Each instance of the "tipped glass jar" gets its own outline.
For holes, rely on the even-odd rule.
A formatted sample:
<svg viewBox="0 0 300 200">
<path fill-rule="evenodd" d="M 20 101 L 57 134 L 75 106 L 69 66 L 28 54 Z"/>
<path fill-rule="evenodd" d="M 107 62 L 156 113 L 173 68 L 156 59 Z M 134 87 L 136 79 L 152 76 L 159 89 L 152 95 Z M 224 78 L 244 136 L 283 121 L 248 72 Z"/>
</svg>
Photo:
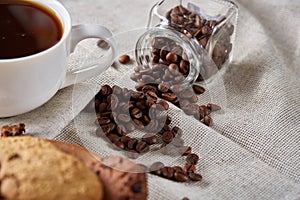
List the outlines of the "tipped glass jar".
<svg viewBox="0 0 300 200">
<path fill-rule="evenodd" d="M 187 85 L 206 82 L 212 79 L 217 72 L 224 71 L 232 59 L 238 13 L 238 8 L 233 2 L 225 0 L 162 0 L 155 4 L 151 10 L 147 30 L 137 41 L 136 46 L 135 54 L 138 65 L 138 77 L 131 76 L 134 80 L 139 78 L 139 82 L 153 82 L 158 84 L 163 83 L 169 87 L 176 84 Z"/>
</svg>

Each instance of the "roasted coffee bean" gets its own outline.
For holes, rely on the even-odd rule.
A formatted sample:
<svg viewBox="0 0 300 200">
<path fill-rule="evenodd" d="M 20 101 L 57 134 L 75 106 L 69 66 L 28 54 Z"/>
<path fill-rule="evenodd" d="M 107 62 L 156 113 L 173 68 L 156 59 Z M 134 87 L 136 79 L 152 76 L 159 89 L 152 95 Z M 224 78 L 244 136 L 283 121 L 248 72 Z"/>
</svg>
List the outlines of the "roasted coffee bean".
<svg viewBox="0 0 300 200">
<path fill-rule="evenodd" d="M 128 146 L 128 142 L 132 139 L 128 136 L 123 135 L 120 139 L 121 142 L 124 143 L 125 146 Z"/>
<path fill-rule="evenodd" d="M 201 181 L 202 180 L 202 176 L 200 174 L 192 172 L 189 172 L 188 175 L 190 179 L 190 180 L 195 181 Z"/>
<path fill-rule="evenodd" d="M 173 63 L 177 63 L 179 59 L 178 60 L 178 55 L 177 55 L 173 52 L 171 52 L 166 55 L 166 60 Z"/>
<path fill-rule="evenodd" d="M 132 116 L 137 119 L 140 119 L 143 115 L 142 111 L 138 108 L 133 108 L 131 112 L 131 116 Z"/>
<path fill-rule="evenodd" d="M 203 94 L 205 92 L 205 88 L 204 88 L 201 86 L 197 85 L 193 85 L 192 87 L 195 93 L 198 94 Z"/>
<path fill-rule="evenodd" d="M 178 182 L 186 182 L 190 179 L 189 178 L 186 174 L 179 171 L 176 171 L 174 174 L 174 180 Z"/>
<path fill-rule="evenodd" d="M 152 145 L 157 143 L 158 141 L 157 137 L 158 136 L 149 133 L 145 134 L 142 138 L 142 140 L 146 142 L 148 145 Z"/>
<path fill-rule="evenodd" d="M 221 109 L 221 107 L 215 104 L 209 103 L 208 105 L 207 103 L 207 108 L 211 110 L 212 111 L 217 111 Z"/>
<path fill-rule="evenodd" d="M 159 91 L 165 93 L 169 90 L 169 85 L 166 83 L 159 83 L 158 88 Z"/>
<path fill-rule="evenodd" d="M 110 134 L 107 135 L 107 138 L 113 143 L 114 143 L 120 140 L 120 137 L 118 135 L 110 133 Z"/>
<path fill-rule="evenodd" d="M 126 135 L 126 129 L 124 125 L 120 124 L 118 124 L 116 128 L 117 133 L 122 136 Z"/>
<path fill-rule="evenodd" d="M 189 200 L 189 198 L 185 197 L 183 197 L 182 200 Z"/>
<path fill-rule="evenodd" d="M 158 100 L 157 103 L 158 104 L 160 104 L 164 110 L 168 110 L 169 109 L 169 105 L 166 101 L 162 100 Z"/>
<path fill-rule="evenodd" d="M 172 132 L 173 131 L 165 131 L 162 136 L 162 140 L 166 143 L 169 143 L 173 140 L 174 136 Z"/>
<path fill-rule="evenodd" d="M 163 99 L 167 100 L 168 101 L 172 102 L 177 99 L 176 95 L 173 93 L 162 93 L 162 95 L 161 95 Z"/>
<path fill-rule="evenodd" d="M 195 165 L 194 165 L 190 163 L 186 163 L 184 167 L 184 170 L 187 172 L 195 172 L 196 170 L 196 169 Z"/>
<path fill-rule="evenodd" d="M 162 168 L 161 169 L 161 175 L 166 178 L 168 179 L 172 179 L 174 175 L 174 171 L 175 172 L 173 168 L 171 167 L 166 166 Z"/>
<path fill-rule="evenodd" d="M 113 144 L 116 148 L 114 149 L 118 150 L 121 150 L 125 148 L 125 147 L 124 143 L 119 140 L 113 143 Z"/>
<path fill-rule="evenodd" d="M 103 85 L 101 88 L 100 92 L 103 96 L 107 96 L 112 93 L 112 88 L 108 85 Z"/>
<path fill-rule="evenodd" d="M 211 111 L 210 112 L 210 108 L 209 110 L 206 106 L 202 105 L 200 106 L 199 107 L 199 113 L 202 119 L 203 118 L 205 117 L 203 116 L 209 115 Z"/>
<path fill-rule="evenodd" d="M 121 55 L 118 60 L 121 64 L 126 64 L 130 62 L 130 56 L 128 55 Z"/>
<path fill-rule="evenodd" d="M 134 138 L 132 138 L 128 141 L 127 146 L 129 150 L 134 150 L 135 149 L 138 142 L 138 140 Z"/>
<path fill-rule="evenodd" d="M 110 123 L 102 126 L 101 127 L 105 135 L 109 134 L 110 133 L 116 128 L 116 124 L 114 123 Z"/>
<path fill-rule="evenodd" d="M 193 153 L 188 155 L 187 154 L 186 161 L 191 164 L 196 165 L 199 159 L 199 156 L 196 154 Z"/>
<path fill-rule="evenodd" d="M 107 109 L 107 105 L 109 105 L 105 102 L 103 102 L 99 104 L 98 112 L 101 113 L 105 112 Z"/>
<path fill-rule="evenodd" d="M 140 153 L 145 153 L 149 151 L 150 149 L 148 144 L 144 141 L 139 141 L 136 146 L 136 151 Z"/>
<path fill-rule="evenodd" d="M 104 118 L 98 118 L 98 120 L 97 120 L 100 126 L 106 125 L 110 123 L 111 121 L 111 119 L 106 117 L 102 117 Z"/>
<path fill-rule="evenodd" d="M 208 115 L 204 116 L 204 119 L 203 120 L 205 125 L 210 126 L 212 125 L 212 118 Z"/>
<path fill-rule="evenodd" d="M 103 39 L 99 39 L 97 42 L 97 45 L 99 48 L 106 49 L 109 47 L 109 44 L 105 41 Z"/>
</svg>

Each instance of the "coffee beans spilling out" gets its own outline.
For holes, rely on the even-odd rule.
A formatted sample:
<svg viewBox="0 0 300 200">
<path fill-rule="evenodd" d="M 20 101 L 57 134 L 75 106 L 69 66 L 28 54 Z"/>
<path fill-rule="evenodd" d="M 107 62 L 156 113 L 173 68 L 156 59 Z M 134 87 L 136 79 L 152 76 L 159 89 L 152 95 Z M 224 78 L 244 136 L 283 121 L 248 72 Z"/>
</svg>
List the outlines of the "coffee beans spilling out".
<svg viewBox="0 0 300 200">
<path fill-rule="evenodd" d="M 179 182 L 198 181 L 202 179 L 201 175 L 196 173 L 196 165 L 199 159 L 198 155 L 192 153 L 192 148 L 188 146 L 184 146 L 184 141 L 181 137 L 184 132 L 177 126 L 171 127 L 172 118 L 164 112 L 169 109 L 168 101 L 180 107 L 184 110 L 186 106 L 192 105 L 197 106 L 199 114 L 199 119 L 202 115 L 203 120 L 208 117 L 211 112 L 220 109 L 217 105 L 211 104 L 199 106 L 195 104 L 197 97 L 193 91 L 185 91 L 177 86 L 177 94 L 184 94 L 179 97 L 186 101 L 183 106 L 177 96 L 167 88 L 163 88 L 161 84 L 142 84 L 142 82 L 138 82 L 137 91 L 127 89 L 116 86 L 103 85 L 100 90 L 95 96 L 95 101 L 90 103 L 94 103 L 97 116 L 96 122 L 99 126 L 96 131 L 96 135 L 110 141 L 114 149 L 121 150 L 125 150 L 128 157 L 134 159 L 140 155 L 149 152 L 154 144 L 159 146 L 162 154 L 170 155 L 175 153 L 186 157 L 186 164 L 182 167 L 167 167 L 157 163 L 150 166 L 149 171 L 154 174 Z M 141 138 L 130 137 L 130 133 L 136 130 L 140 130 L 146 132 Z M 184 111 L 191 114 L 192 111 Z"/>
<path fill-rule="evenodd" d="M 9 125 L 2 126 L 1 131 L 1 137 L 18 136 L 23 135 L 25 132 L 25 124 L 23 123 L 19 123 L 21 124 L 9 126 Z"/>
<path fill-rule="evenodd" d="M 180 32 L 188 37 L 188 38 L 196 40 L 211 58 L 205 58 L 201 61 L 203 62 L 198 75 L 197 81 L 202 81 L 209 78 L 218 71 L 229 58 L 232 49 L 231 36 L 234 31 L 234 26 L 226 24 L 219 30 L 214 32 L 214 34 L 218 34 L 218 39 L 215 45 L 211 46 L 212 37 L 214 28 L 222 23 L 225 19 L 225 17 L 218 20 L 209 20 L 195 13 L 190 11 L 182 5 L 180 5 L 173 8 L 165 14 L 168 21 L 169 29 Z M 191 65 L 190 64 L 190 60 L 182 46 L 173 40 L 166 37 L 154 37 L 152 44 L 152 55 L 142 56 L 139 59 L 145 60 L 152 63 L 155 68 L 165 66 L 163 71 L 165 72 L 163 79 L 173 79 L 173 81 L 178 82 L 182 81 L 189 73 Z"/>
<path fill-rule="evenodd" d="M 192 87 L 187 87 L 185 88 L 180 85 L 170 85 L 164 82 L 158 83 L 159 81 L 154 80 L 151 84 L 146 84 L 147 80 L 145 80 L 144 71 L 138 71 L 140 70 L 137 66 L 134 73 L 135 77 L 131 77 L 132 80 L 136 81 L 136 89 L 139 91 L 150 90 L 156 94 L 156 96 L 169 102 L 170 102 L 183 110 L 187 115 L 192 116 L 204 123 L 205 125 L 210 126 L 212 123 L 212 118 L 210 117 L 211 111 L 216 111 L 222 109 L 217 105 L 210 103 L 206 106 L 197 104 L 198 98 L 196 94 L 201 94 L 205 92 L 205 89 L 200 86 L 196 85 Z M 149 73 L 149 77 L 153 73 L 155 73 L 154 69 L 150 69 L 151 73 Z"/>
</svg>

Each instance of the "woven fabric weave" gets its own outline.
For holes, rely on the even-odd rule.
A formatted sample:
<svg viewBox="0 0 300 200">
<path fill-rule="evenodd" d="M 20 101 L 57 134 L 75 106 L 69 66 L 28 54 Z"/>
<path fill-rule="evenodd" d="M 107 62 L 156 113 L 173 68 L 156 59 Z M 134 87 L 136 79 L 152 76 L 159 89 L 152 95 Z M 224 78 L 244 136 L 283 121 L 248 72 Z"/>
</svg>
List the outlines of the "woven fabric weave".
<svg viewBox="0 0 300 200">
<path fill-rule="evenodd" d="M 169 112 L 175 124 L 183 128 L 185 144 L 192 146 L 194 152 L 198 153 L 200 158 L 197 168 L 203 178 L 202 182 L 182 184 L 171 181 L 152 175 L 148 175 L 149 187 L 149 199 L 181 199 L 185 197 L 192 199 L 222 199 L 247 200 L 257 199 L 300 200 L 300 61 L 300 2 L 296 0 L 275 0 L 271 1 L 263 0 L 236 0 L 239 7 L 239 16 L 234 58 L 233 62 L 222 76 L 220 82 L 211 82 L 205 94 L 199 96 L 199 104 L 205 104 L 211 102 L 221 104 L 222 110 L 212 114 L 214 122 L 214 127 L 207 127 L 195 119 L 186 115 L 180 110 L 172 105 Z M 112 150 L 106 142 L 94 135 L 95 126 L 92 115 L 80 112 L 91 99 L 100 86 L 104 84 L 133 88 L 134 84 L 129 78 L 130 72 L 135 63 L 128 65 L 116 65 L 93 79 L 61 90 L 47 103 L 41 107 L 29 113 L 12 118 L 0 119 L 0 125 L 26 122 L 29 132 L 35 134 L 40 137 L 61 140 L 82 145 L 102 156 L 123 153 Z M 69 0 L 63 2 L 69 10 L 73 18 L 73 23 L 98 23 L 108 27 L 113 31 L 120 43 L 119 54 L 127 53 L 133 56 L 135 38 L 126 32 L 146 26 L 149 11 L 154 2 L 150 0 L 145 1 L 104 0 L 100 1 L 92 0 L 83 1 L 77 0 Z M 157 152 L 135 160 L 142 163 L 161 159 L 170 164 L 184 165 L 184 158 L 179 157 L 173 158 L 161 157 Z M 77 55 L 81 56 L 95 47 L 95 42 L 84 42 L 78 49 Z M 127 35 L 127 40 L 120 40 Z"/>
</svg>

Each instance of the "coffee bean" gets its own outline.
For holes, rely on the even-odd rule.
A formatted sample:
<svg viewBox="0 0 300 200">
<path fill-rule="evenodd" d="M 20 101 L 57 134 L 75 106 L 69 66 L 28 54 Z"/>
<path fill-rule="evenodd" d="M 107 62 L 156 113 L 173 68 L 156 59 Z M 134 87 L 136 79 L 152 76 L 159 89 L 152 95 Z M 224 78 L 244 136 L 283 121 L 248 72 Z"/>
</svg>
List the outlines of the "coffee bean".
<svg viewBox="0 0 300 200">
<path fill-rule="evenodd" d="M 112 88 L 108 85 L 104 85 L 102 86 L 100 91 L 101 95 L 106 96 L 112 93 Z"/>
<path fill-rule="evenodd" d="M 106 49 L 109 47 L 109 44 L 105 41 L 103 39 L 99 39 L 97 42 L 97 45 L 99 48 Z"/>
<path fill-rule="evenodd" d="M 136 146 L 136 151 L 140 153 L 145 153 L 149 151 L 150 149 L 148 144 L 144 141 L 139 141 Z"/>
<path fill-rule="evenodd" d="M 192 172 L 189 172 L 188 175 L 190 179 L 190 180 L 195 181 L 201 181 L 202 180 L 202 176 L 200 174 Z"/>
<path fill-rule="evenodd" d="M 124 143 L 119 140 L 113 143 L 116 147 L 117 150 L 121 150 L 125 148 L 125 147 Z"/>
<path fill-rule="evenodd" d="M 166 100 L 171 102 L 177 99 L 176 95 L 173 93 L 163 93 L 162 96 L 162 98 Z"/>
<path fill-rule="evenodd" d="M 166 55 L 166 60 L 173 63 L 177 63 L 178 61 L 178 55 L 177 55 L 173 52 L 171 52 Z"/>
<path fill-rule="evenodd" d="M 138 108 L 133 108 L 131 112 L 131 116 L 132 116 L 137 119 L 140 119 L 143 115 L 142 111 Z"/>
<path fill-rule="evenodd" d="M 187 154 L 186 161 L 191 164 L 196 165 L 199 159 L 199 156 L 196 154 L 193 153 L 188 155 Z"/>
<path fill-rule="evenodd" d="M 190 163 L 186 163 L 184 167 L 184 170 L 187 172 L 195 172 L 196 170 L 196 169 L 195 165 L 194 165 Z"/>
<path fill-rule="evenodd" d="M 134 150 L 136 147 L 137 142 L 138 144 L 138 140 L 134 138 L 132 138 L 128 141 L 127 146 L 129 150 Z"/>
<path fill-rule="evenodd" d="M 127 146 L 129 141 L 132 139 L 128 136 L 123 135 L 120 139 L 121 142 L 124 143 L 125 146 Z"/>
<path fill-rule="evenodd" d="M 171 167 L 166 166 L 162 168 L 161 171 L 161 175 L 168 179 L 172 179 L 174 175 L 174 171 L 175 172 L 173 168 Z"/>
<path fill-rule="evenodd" d="M 174 180 L 178 182 L 187 182 L 189 179 L 189 177 L 185 174 L 181 172 L 177 171 L 174 173 Z"/>
<path fill-rule="evenodd" d="M 104 118 L 98 118 L 98 122 L 100 126 L 109 124 L 111 122 L 110 118 L 102 117 Z"/>
<path fill-rule="evenodd" d="M 174 137 L 172 131 L 167 131 L 165 132 L 164 132 L 162 136 L 162 140 L 166 143 L 170 143 L 173 139 Z"/>
<path fill-rule="evenodd" d="M 212 118 L 210 116 L 206 115 L 205 117 L 204 115 L 204 124 L 208 126 L 211 126 L 212 124 Z"/>
<path fill-rule="evenodd" d="M 168 110 L 169 109 L 169 105 L 166 101 L 162 100 L 158 100 L 157 103 L 157 104 L 161 105 L 164 110 Z"/>
<path fill-rule="evenodd" d="M 166 93 L 169 89 L 169 85 L 165 83 L 160 83 L 158 86 L 158 90 L 161 92 Z"/>
<path fill-rule="evenodd" d="M 203 94 L 205 91 L 206 90 L 202 87 L 198 85 L 194 85 L 192 86 L 195 93 L 198 94 Z"/>
<path fill-rule="evenodd" d="M 110 133 L 110 134 L 107 135 L 107 138 L 113 143 L 114 143 L 120 140 L 120 137 L 118 135 Z"/>
<path fill-rule="evenodd" d="M 121 55 L 118 60 L 121 64 L 126 64 L 130 62 L 130 56 L 128 55 Z"/>
<path fill-rule="evenodd" d="M 221 107 L 215 104 L 209 103 L 208 105 L 207 103 L 207 108 L 211 110 L 212 111 L 217 111 L 221 109 Z"/>
</svg>

